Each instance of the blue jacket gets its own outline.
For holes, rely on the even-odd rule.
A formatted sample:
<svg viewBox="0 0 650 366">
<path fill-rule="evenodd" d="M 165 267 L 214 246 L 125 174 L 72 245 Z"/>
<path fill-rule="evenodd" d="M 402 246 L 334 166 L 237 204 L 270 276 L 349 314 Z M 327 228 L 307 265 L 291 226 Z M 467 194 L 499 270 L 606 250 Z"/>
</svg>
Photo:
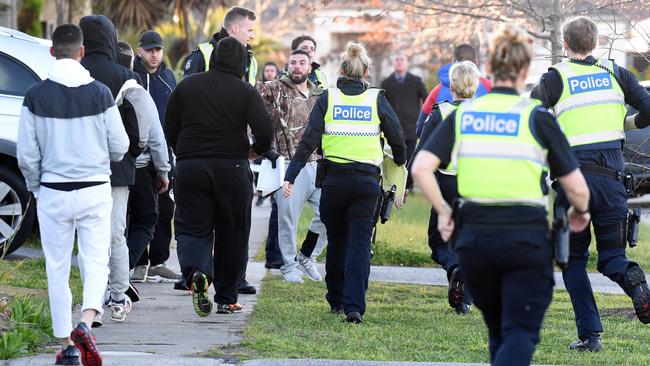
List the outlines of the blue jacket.
<svg viewBox="0 0 650 366">
<path fill-rule="evenodd" d="M 442 86 L 438 93 L 436 100 L 436 103 L 440 103 L 446 100 L 450 102 L 453 100 L 450 89 L 450 84 L 449 73 L 450 69 L 453 64 L 448 64 L 439 69 L 438 75 L 440 82 Z M 479 97 L 486 94 L 488 92 L 483 84 L 484 83 L 479 83 L 475 96 Z"/>
<path fill-rule="evenodd" d="M 139 56 L 136 56 L 134 63 L 134 70 L 139 76 L 142 82 L 142 86 L 149 92 L 156 105 L 160 121 L 163 125 L 165 120 L 165 111 L 169 97 L 176 86 L 176 81 L 173 72 L 167 68 L 165 63 L 162 61 L 155 73 L 149 73 Z"/>
</svg>

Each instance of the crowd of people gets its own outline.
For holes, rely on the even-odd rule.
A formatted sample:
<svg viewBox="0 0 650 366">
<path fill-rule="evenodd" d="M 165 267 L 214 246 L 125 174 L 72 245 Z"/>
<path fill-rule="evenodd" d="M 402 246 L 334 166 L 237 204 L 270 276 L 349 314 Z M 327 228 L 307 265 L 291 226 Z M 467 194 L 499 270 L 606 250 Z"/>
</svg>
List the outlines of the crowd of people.
<svg viewBox="0 0 650 366">
<path fill-rule="evenodd" d="M 488 331 L 490 360 L 493 365 L 528 365 L 532 359 L 543 319 L 553 294 L 553 254 L 546 211 L 549 178 L 556 192 L 555 207 L 567 212 L 572 233 L 569 260 L 562 274 L 574 308 L 578 337 L 569 349 L 594 352 L 600 351 L 602 327 L 586 271 L 592 225 L 597 240 L 598 270 L 621 286 L 631 299 L 639 321 L 650 324 L 650 294 L 643 270 L 625 256 L 628 211 L 622 151 L 623 130 L 650 126 L 650 96 L 627 69 L 592 56 L 599 37 L 595 23 L 584 16 L 568 21 L 562 29 L 568 60 L 553 66 L 528 98 L 520 95 L 528 76 L 532 55 L 531 42 L 526 33 L 511 25 L 498 29 L 490 43 L 486 78 L 478 71 L 476 51 L 466 43 L 454 48 L 453 62 L 440 70 L 440 84 L 428 93 L 421 79 L 408 71 L 408 57 L 403 51 L 393 54 L 394 72 L 375 89 L 368 83 L 371 62 L 364 45 L 350 41 L 341 55 L 338 80 L 329 84 L 315 59 L 317 42 L 307 34 L 294 38 L 285 68 L 266 62 L 257 81 L 258 64 L 250 45 L 257 16 L 247 8 L 233 7 L 225 14 L 223 28 L 189 55 L 183 64 L 184 78 L 178 83 L 163 61 L 163 38 L 153 30 L 141 33 L 135 53 L 129 44 L 118 40 L 114 24 L 103 15 L 84 16 L 78 25 L 61 25 L 53 32 L 51 53 L 56 58 L 47 79 L 33 86 L 25 97 L 19 125 L 18 160 L 29 190 L 35 196 L 46 267 L 54 336 L 63 340 L 55 365 L 102 365 L 102 358 L 90 329 L 101 325 L 104 308 L 109 308 L 111 321 L 125 321 L 140 296 L 133 282 L 173 282 L 176 289 L 191 291 L 193 308 L 200 317 L 242 311 L 237 296 L 257 291 L 245 279 L 255 182 L 249 163 L 267 158 L 275 168 L 279 156 L 289 161 L 282 186 L 272 193 L 265 267 L 279 269 L 286 282 L 322 281 L 315 259 L 326 249 L 326 298 L 332 313 L 355 325 L 363 322 L 370 270 L 371 244 L 379 198 L 383 196 L 381 168 L 389 146 L 393 164 L 410 167 L 405 196 L 396 198 L 400 208 L 416 185 L 432 206 L 428 230 L 431 258 L 447 271 L 449 305 L 459 314 L 471 313 L 472 304 L 481 310 Z M 72 328 L 72 298 L 68 282 L 75 232 L 83 287 L 82 318 L 76 327 Z M 315 214 L 299 249 L 297 230 L 301 210 L 309 203 Z M 176 239 L 180 274 L 167 267 L 173 231 Z M 626 117 L 626 103 L 636 108 L 639 113 Z"/>
</svg>

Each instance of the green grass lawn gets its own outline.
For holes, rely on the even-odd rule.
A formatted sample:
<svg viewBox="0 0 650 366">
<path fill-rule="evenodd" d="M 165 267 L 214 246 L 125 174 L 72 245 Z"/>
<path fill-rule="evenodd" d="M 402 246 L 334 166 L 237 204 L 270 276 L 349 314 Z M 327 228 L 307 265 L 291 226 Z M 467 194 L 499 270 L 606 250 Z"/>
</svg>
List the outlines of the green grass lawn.
<svg viewBox="0 0 650 366">
<path fill-rule="evenodd" d="M 11 260 L 0 260 L 0 285 L 22 288 L 26 289 L 47 290 L 47 278 L 45 268 L 45 258 L 34 258 L 19 261 Z M 77 304 L 82 302 L 82 285 L 80 277 L 80 273 L 78 267 L 72 267 L 70 277 L 70 285 L 73 296 L 73 303 Z M 2 292 L 0 287 L 0 294 Z"/>
<path fill-rule="evenodd" d="M 372 265 L 385 265 L 427 267 L 439 267 L 430 258 L 431 253 L 427 243 L 427 231 L 430 213 L 430 206 L 420 194 L 409 196 L 406 206 L 402 210 L 393 209 L 390 220 L 385 224 L 378 224 L 376 242 L 373 248 L 374 254 L 372 261 Z M 627 252 L 630 259 L 637 262 L 650 273 L 650 225 L 642 224 L 639 233 L 639 245 L 635 248 L 628 248 Z M 308 226 L 313 215 L 311 208 L 307 205 L 301 215 L 298 228 L 297 242 L 300 246 L 306 234 Z M 597 257 L 596 253 L 595 238 L 590 248 L 592 254 L 589 261 L 589 271 L 597 272 L 596 265 Z M 265 261 L 263 246 L 256 256 L 257 261 Z"/>
<path fill-rule="evenodd" d="M 472 362 L 488 362 L 487 339 L 486 330 L 479 312 L 476 308 L 471 316 L 458 316 L 448 307 L 445 288 L 428 286 L 371 283 L 367 296 L 368 307 L 363 324 L 355 326 L 345 322 L 342 316 L 331 315 L 325 298 L 325 283 L 308 282 L 299 286 L 282 282 L 280 276 L 267 276 L 263 284 L 262 291 L 241 345 L 245 349 L 239 350 L 239 357 L 358 359 L 377 360 Z M 570 352 L 567 345 L 575 339 L 575 329 L 570 301 L 565 291 L 557 291 L 546 318 L 542 333 L 542 339 L 532 362 L 548 364 L 597 365 L 650 365 L 650 330 L 635 319 L 629 319 L 631 303 L 626 296 L 596 295 L 599 304 L 606 314 L 612 313 L 621 315 L 602 315 L 605 331 L 603 336 L 604 350 L 598 354 Z"/>
</svg>

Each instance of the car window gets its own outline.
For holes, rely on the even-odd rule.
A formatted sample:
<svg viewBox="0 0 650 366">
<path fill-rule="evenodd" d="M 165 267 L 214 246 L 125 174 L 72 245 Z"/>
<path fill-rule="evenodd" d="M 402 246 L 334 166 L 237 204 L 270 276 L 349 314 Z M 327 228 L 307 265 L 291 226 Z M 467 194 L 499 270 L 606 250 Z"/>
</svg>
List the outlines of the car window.
<svg viewBox="0 0 650 366">
<path fill-rule="evenodd" d="M 27 90 L 39 80 L 24 66 L 5 55 L 0 54 L 0 94 L 6 94 L 24 96 Z"/>
</svg>

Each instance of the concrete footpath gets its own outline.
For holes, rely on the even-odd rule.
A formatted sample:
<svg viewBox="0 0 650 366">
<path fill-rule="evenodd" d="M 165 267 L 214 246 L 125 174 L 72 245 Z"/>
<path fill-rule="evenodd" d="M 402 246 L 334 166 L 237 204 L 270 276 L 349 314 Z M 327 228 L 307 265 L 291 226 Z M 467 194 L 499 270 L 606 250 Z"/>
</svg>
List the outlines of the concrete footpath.
<svg viewBox="0 0 650 366">
<path fill-rule="evenodd" d="M 133 310 L 125 322 L 119 323 L 108 320 L 110 315 L 104 314 L 104 326 L 92 330 L 96 335 L 106 366 L 128 365 L 165 366 L 214 365 L 233 364 L 231 360 L 216 359 L 205 352 L 224 346 L 238 346 L 243 338 L 243 331 L 257 300 L 257 295 L 240 295 L 239 301 L 243 306 L 243 312 L 229 315 L 219 315 L 215 313 L 205 318 L 198 317 L 193 310 L 191 298 L 187 292 L 172 290 L 172 284 L 143 283 L 138 285 L 142 300 L 135 304 Z M 448 285 L 444 270 L 437 268 L 423 268 L 372 266 L 370 281 L 442 286 Z M 239 363 L 248 366 L 313 365 L 336 366 L 375 366 L 380 365 L 401 366 L 480 365 L 482 364 L 395 362 L 381 362 L 346 360 L 250 360 Z M 249 256 L 253 258 L 263 246 L 267 234 L 270 205 L 268 199 L 262 207 L 253 206 Z M 0 361 L 0 366 L 52 365 L 54 358 L 53 350 L 37 356 L 10 361 Z M 617 285 L 597 272 L 589 275 L 594 291 L 615 294 L 623 293 Z M 247 270 L 247 280 L 259 289 L 261 281 L 268 272 L 261 262 L 250 261 Z M 39 250 L 26 248 L 20 250 L 17 256 L 39 256 Z M 168 263 L 172 269 L 179 270 L 176 254 L 174 249 Z M 556 273 L 556 288 L 564 289 L 560 273 Z M 73 315 L 73 319 L 78 319 L 79 314 L 77 310 Z M 321 273 L 324 273 L 324 264 L 319 264 Z"/>
</svg>

